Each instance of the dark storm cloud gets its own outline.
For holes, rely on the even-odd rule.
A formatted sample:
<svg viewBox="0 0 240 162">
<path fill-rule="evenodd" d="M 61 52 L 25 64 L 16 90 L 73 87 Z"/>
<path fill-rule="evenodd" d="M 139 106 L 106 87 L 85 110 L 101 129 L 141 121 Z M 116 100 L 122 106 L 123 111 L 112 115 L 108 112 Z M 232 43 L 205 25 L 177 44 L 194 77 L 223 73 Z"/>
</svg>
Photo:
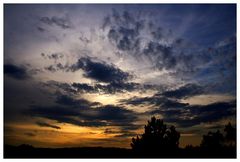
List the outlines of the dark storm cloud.
<svg viewBox="0 0 240 162">
<path fill-rule="evenodd" d="M 113 65 L 110 65 L 102 61 L 103 62 L 98 62 L 94 61 L 87 57 L 83 58 L 80 58 L 77 63 L 72 65 L 69 69 L 74 72 L 80 69 L 81 69 L 85 72 L 84 76 L 88 78 L 94 79 L 94 80 L 107 83 L 117 82 L 117 83 L 126 81 L 132 77 L 129 73 L 125 72 L 118 68 Z"/>
<path fill-rule="evenodd" d="M 186 98 L 201 94 L 205 93 L 204 92 L 204 88 L 198 85 L 194 84 L 187 84 L 179 88 L 174 90 L 170 90 L 165 92 L 160 95 L 162 95 L 166 97 L 181 99 L 182 98 Z"/>
<path fill-rule="evenodd" d="M 71 105 L 69 106 L 82 105 L 80 106 L 84 105 L 84 107 L 89 106 L 90 103 L 86 100 L 82 99 L 80 100 L 76 100 L 66 95 L 61 95 L 57 96 L 57 98 L 56 103 L 64 105 Z"/>
<path fill-rule="evenodd" d="M 49 55 L 42 53 L 41 56 L 46 59 L 53 59 L 55 62 L 55 64 L 45 67 L 45 70 L 52 71 L 50 72 L 55 72 L 60 70 L 65 71 L 70 71 L 74 72 L 80 69 L 84 71 L 84 75 L 85 77 L 93 79 L 100 82 L 111 83 L 122 83 L 132 78 L 133 77 L 132 75 L 128 73 L 123 71 L 114 65 L 112 64 L 107 64 L 106 62 L 98 60 L 88 57 L 84 57 L 80 58 L 77 62 L 71 65 L 64 65 L 61 63 L 57 62 L 57 60 L 64 57 L 64 55 L 60 53 L 56 53 Z M 87 85 L 83 85 L 82 87 L 88 88 L 90 88 L 85 86 Z"/>
<path fill-rule="evenodd" d="M 55 118 L 54 116 L 58 117 L 71 116 L 76 116 L 80 114 L 75 110 L 77 109 L 69 109 L 65 107 L 61 106 L 56 106 L 46 107 L 33 105 L 32 107 L 31 105 L 31 109 L 28 110 L 29 115 L 34 116 L 45 117 L 50 119 L 54 119 Z"/>
<path fill-rule="evenodd" d="M 127 129 L 132 126 L 135 128 L 135 126 L 133 123 L 137 118 L 137 113 L 126 109 L 122 107 L 111 105 L 101 105 L 100 103 L 92 102 L 82 99 L 76 99 L 62 95 L 56 99 L 56 103 L 61 104 L 54 106 L 40 106 L 34 105 L 29 109 L 24 113 L 26 113 L 34 117 L 41 117 L 57 121 L 61 123 L 68 123 L 80 126 L 92 126 L 96 127 L 101 126 L 119 126 L 123 128 L 123 129 Z M 45 124 L 40 124 L 43 126 L 48 126 Z"/>
<path fill-rule="evenodd" d="M 50 26 L 55 25 L 61 27 L 63 29 L 67 29 L 72 28 L 72 24 L 69 18 L 67 18 L 52 16 L 54 17 L 41 17 L 40 20 L 42 22 L 45 24 L 50 25 Z"/>
<path fill-rule="evenodd" d="M 161 95 L 157 94 L 150 97 L 135 97 L 128 99 L 122 100 L 120 101 L 123 105 L 126 104 L 137 106 L 145 105 L 149 105 L 153 106 L 152 110 L 150 110 L 144 113 L 144 114 L 149 115 L 162 115 L 164 119 L 164 121 L 168 122 L 175 123 L 182 127 L 188 127 L 196 125 L 202 123 L 218 121 L 218 120 L 236 115 L 236 101 L 224 102 L 219 102 L 207 105 L 191 105 L 187 103 L 182 103 L 175 98 L 168 98 L 164 96 L 159 96 Z"/>
<path fill-rule="evenodd" d="M 95 117 L 98 118 L 101 120 L 106 120 L 111 122 L 115 125 L 121 126 L 122 124 L 127 125 L 128 125 L 128 122 L 131 126 L 131 122 L 135 121 L 137 118 L 136 114 L 133 111 L 125 109 L 121 107 L 112 105 L 104 105 L 106 106 L 102 106 L 99 111 L 99 117 Z"/>
<path fill-rule="evenodd" d="M 13 78 L 20 80 L 24 80 L 30 78 L 30 77 L 27 72 L 27 69 L 25 67 L 21 67 L 16 65 L 10 64 L 5 64 L 4 67 L 4 74 L 5 74 Z"/>
<path fill-rule="evenodd" d="M 114 126 L 126 126 L 131 125 L 131 121 L 132 123 L 136 118 L 135 114 L 132 112 L 119 107 L 117 107 L 110 105 L 106 105 L 106 106 L 95 108 L 97 109 L 87 108 L 81 108 L 77 107 L 73 108 L 65 107 L 35 107 L 29 111 L 32 112 L 32 115 L 40 117 L 48 118 L 49 119 L 56 120 L 59 122 L 64 123 L 68 123 L 81 126 L 105 126 L 109 125 Z"/>
<path fill-rule="evenodd" d="M 236 115 L 236 101 L 231 101 L 233 102 L 225 102 L 215 103 L 207 105 L 186 106 L 185 108 L 181 109 L 173 109 L 156 111 L 152 112 L 154 114 L 159 113 L 164 115 L 164 120 L 168 122 L 173 122 L 183 127 L 188 127 L 203 123 L 210 122 L 214 122 L 224 118 L 230 117 Z"/>
<path fill-rule="evenodd" d="M 234 100 L 235 101 L 225 102 L 220 102 L 211 104 L 204 106 L 194 107 L 194 106 L 190 108 L 191 112 L 195 113 L 196 115 L 199 114 L 201 115 L 197 116 L 198 119 L 199 117 L 199 122 L 205 121 L 209 121 L 210 122 L 218 120 L 229 116 L 236 115 L 236 101 Z"/>
<path fill-rule="evenodd" d="M 66 95 L 58 94 L 60 95 L 57 95 L 56 103 L 63 105 L 70 106 L 75 106 L 87 108 L 91 106 L 97 106 L 102 105 L 98 102 L 89 102 L 88 100 L 82 99 L 74 99 Z"/>
<path fill-rule="evenodd" d="M 39 121 L 35 123 L 37 124 L 37 125 L 41 127 L 48 127 L 56 129 L 61 129 L 61 128 L 55 125 L 54 125 L 44 122 Z"/>
<path fill-rule="evenodd" d="M 60 63 L 46 67 L 44 68 L 47 70 L 53 72 L 55 72 L 59 70 L 73 71 L 73 72 L 78 70 L 81 69 L 84 71 L 84 75 L 85 77 L 93 79 L 100 82 L 104 82 L 106 84 L 101 84 L 97 83 L 93 85 L 88 84 L 84 83 L 73 83 L 72 85 L 65 83 L 58 83 L 53 81 L 51 82 L 46 83 L 43 85 L 50 86 L 54 86 L 64 90 L 70 90 L 72 94 L 73 93 L 79 92 L 96 93 L 111 93 L 109 94 L 117 93 L 121 93 L 125 91 L 132 91 L 140 89 L 159 89 L 160 87 L 161 86 L 151 85 L 141 85 L 138 83 L 130 82 L 126 82 L 133 77 L 130 73 L 125 72 L 113 65 L 102 61 L 93 61 L 93 58 L 85 57 L 79 59 L 76 63 L 70 66 L 65 66 Z M 44 54 L 42 54 L 43 57 L 52 58 L 52 55 L 48 56 Z"/>
</svg>

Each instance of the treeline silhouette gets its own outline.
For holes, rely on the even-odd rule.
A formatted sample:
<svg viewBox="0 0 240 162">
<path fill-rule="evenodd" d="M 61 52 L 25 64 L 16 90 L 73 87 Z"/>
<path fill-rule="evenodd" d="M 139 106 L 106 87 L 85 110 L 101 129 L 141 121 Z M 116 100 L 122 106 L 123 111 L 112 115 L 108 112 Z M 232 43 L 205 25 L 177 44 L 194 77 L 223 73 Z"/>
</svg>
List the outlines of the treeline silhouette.
<svg viewBox="0 0 240 162">
<path fill-rule="evenodd" d="M 152 117 L 151 119 L 144 128 L 144 133 L 133 138 L 131 144 L 132 149 L 116 148 L 93 147 L 71 148 L 36 148 L 30 145 L 22 144 L 24 145 L 16 146 L 5 145 L 4 150 L 4 158 L 236 158 L 236 129 L 229 122 L 225 127 L 222 134 L 219 129 L 215 132 L 209 132 L 203 136 L 200 146 L 196 146 L 188 145 L 184 148 L 180 148 L 179 145 L 180 134 L 174 126 L 169 126 L 164 124 L 163 120 Z"/>
<path fill-rule="evenodd" d="M 132 144 L 131 142 L 132 149 L 134 154 L 140 157 L 145 157 L 152 158 L 150 157 L 161 158 L 176 158 L 180 157 L 189 158 L 236 158 L 236 129 L 229 123 L 224 127 L 225 136 L 218 130 L 215 132 L 208 132 L 208 134 L 203 136 L 200 146 L 196 146 L 188 145 L 183 149 L 179 148 L 179 144 L 180 134 L 174 126 L 168 126 L 164 124 L 163 120 L 152 117 L 145 127 L 144 133 L 140 136 L 135 137 L 137 138 L 132 138 Z"/>
</svg>

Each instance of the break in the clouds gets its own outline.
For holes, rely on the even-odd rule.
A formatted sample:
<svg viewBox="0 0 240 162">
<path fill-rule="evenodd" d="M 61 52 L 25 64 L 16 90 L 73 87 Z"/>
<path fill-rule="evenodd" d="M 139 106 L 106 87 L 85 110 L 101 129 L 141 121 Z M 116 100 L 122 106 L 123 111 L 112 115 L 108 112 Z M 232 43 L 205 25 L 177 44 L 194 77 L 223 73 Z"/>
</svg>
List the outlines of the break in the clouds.
<svg viewBox="0 0 240 162">
<path fill-rule="evenodd" d="M 14 132 L 24 132 L 17 137 L 10 132 L 6 132 L 5 136 L 14 138 L 9 141 L 16 144 L 27 137 L 32 139 L 28 142 L 37 145 L 42 142 L 38 137 L 42 130 L 53 130 L 49 136 L 54 141 L 54 136 L 58 133 L 74 133 L 81 134 L 85 141 L 90 139 L 82 135 L 87 133 L 95 136 L 90 138 L 107 147 L 109 141 L 130 139 L 132 135 L 138 134 L 147 120 L 154 115 L 162 118 L 168 123 L 177 125 L 184 132 L 195 130 L 200 134 L 206 132 L 205 128 L 210 124 L 214 127 L 219 128 L 223 126 L 225 121 L 236 123 L 236 4 L 214 4 L 210 5 L 192 4 L 153 4 L 117 4 L 95 5 L 81 4 L 69 5 L 65 4 L 29 5 L 5 4 L 4 9 L 4 117 L 6 126 Z M 69 138 L 69 145 L 76 142 Z M 55 144 L 49 140 L 49 146 Z M 130 146 L 125 142 L 124 147 Z"/>
</svg>

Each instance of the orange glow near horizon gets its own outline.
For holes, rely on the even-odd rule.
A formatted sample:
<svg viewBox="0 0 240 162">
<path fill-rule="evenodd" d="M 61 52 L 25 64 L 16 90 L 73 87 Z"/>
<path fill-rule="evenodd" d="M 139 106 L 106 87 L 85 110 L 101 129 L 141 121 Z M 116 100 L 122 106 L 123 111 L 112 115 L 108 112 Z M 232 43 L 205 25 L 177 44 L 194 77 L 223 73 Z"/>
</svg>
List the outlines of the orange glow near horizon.
<svg viewBox="0 0 240 162">
<path fill-rule="evenodd" d="M 115 127 L 101 127 L 102 128 L 94 127 L 82 127 L 64 123 L 58 125 L 62 129 L 56 129 L 41 127 L 35 125 L 25 124 L 13 124 L 5 126 L 12 130 L 5 134 L 4 138 L 5 144 L 15 145 L 29 144 L 35 147 L 48 147 L 52 148 L 69 147 L 99 147 L 97 146 L 106 147 L 115 147 L 130 148 L 131 139 L 132 137 L 121 138 L 116 136 L 122 133 L 118 133 L 119 128 Z M 190 134 L 182 134 L 180 140 L 180 147 L 184 147 L 189 144 L 191 144 L 195 146 L 200 144 L 201 136 L 194 135 Z M 109 133 L 104 132 L 106 128 L 109 128 L 117 132 Z M 137 132 L 137 134 L 142 134 L 144 130 L 140 129 Z"/>
<path fill-rule="evenodd" d="M 5 133 L 5 144 L 17 145 L 24 144 L 28 144 L 32 145 L 36 147 L 54 147 L 52 148 L 59 147 L 94 147 L 98 146 L 107 147 L 113 147 L 120 146 L 118 147 L 129 148 L 131 144 L 129 143 L 131 138 L 115 138 L 116 135 L 120 135 L 120 133 L 104 133 L 106 127 L 97 128 L 99 127 L 84 127 L 76 126 L 69 124 L 58 124 L 62 129 L 56 129 L 41 127 L 35 125 L 25 124 L 17 125 L 19 124 L 13 124 L 5 126 L 11 130 L 7 133 Z"/>
</svg>

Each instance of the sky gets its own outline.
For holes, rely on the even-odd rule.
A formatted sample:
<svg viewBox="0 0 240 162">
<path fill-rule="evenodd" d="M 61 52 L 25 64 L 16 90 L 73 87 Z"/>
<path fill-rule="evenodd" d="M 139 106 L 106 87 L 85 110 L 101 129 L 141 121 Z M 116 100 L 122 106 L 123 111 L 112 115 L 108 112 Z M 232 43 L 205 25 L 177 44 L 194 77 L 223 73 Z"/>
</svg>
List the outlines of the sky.
<svg viewBox="0 0 240 162">
<path fill-rule="evenodd" d="M 131 138 L 143 133 L 144 126 L 153 115 L 160 118 L 169 125 L 174 125 L 181 134 L 180 146 L 183 147 L 189 144 L 200 145 L 202 135 L 209 131 L 218 129 L 222 130 L 229 121 L 236 126 L 236 5 L 232 4 L 116 4 L 47 4 L 4 4 L 4 142 L 11 145 L 30 144 L 37 147 L 89 147 L 94 146 L 130 148 Z"/>
</svg>

